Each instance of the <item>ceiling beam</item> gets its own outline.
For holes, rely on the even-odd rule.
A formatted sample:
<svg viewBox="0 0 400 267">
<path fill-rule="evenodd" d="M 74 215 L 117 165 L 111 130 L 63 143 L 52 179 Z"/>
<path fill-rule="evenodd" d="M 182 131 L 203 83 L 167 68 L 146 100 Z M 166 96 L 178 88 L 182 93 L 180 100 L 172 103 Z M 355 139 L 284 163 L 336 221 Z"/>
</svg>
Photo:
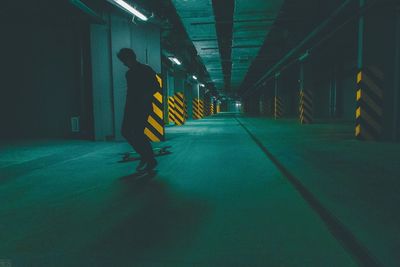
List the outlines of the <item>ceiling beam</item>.
<svg viewBox="0 0 400 267">
<path fill-rule="evenodd" d="M 231 59 L 232 47 L 233 25 L 233 17 L 235 2 L 234 0 L 227 0 L 223 1 L 217 0 L 213 0 L 212 3 L 214 12 L 219 49 L 222 65 L 224 81 L 224 86 L 225 90 L 230 90 L 231 80 L 231 74 L 232 66 Z"/>
</svg>

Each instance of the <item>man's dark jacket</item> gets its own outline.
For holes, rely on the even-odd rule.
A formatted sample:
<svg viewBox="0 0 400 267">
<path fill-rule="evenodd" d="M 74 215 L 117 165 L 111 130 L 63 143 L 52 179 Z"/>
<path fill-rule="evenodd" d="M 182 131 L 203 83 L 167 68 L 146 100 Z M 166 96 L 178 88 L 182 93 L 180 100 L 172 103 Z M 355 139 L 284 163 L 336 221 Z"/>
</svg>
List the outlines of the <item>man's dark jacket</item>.
<svg viewBox="0 0 400 267">
<path fill-rule="evenodd" d="M 156 92 L 159 87 L 156 77 L 156 73 L 149 66 L 139 63 L 138 63 L 126 73 L 127 85 L 127 91 L 125 111 L 125 116 L 132 118 L 143 118 L 143 116 L 149 115 L 152 109 L 152 102 L 153 96 Z"/>
</svg>

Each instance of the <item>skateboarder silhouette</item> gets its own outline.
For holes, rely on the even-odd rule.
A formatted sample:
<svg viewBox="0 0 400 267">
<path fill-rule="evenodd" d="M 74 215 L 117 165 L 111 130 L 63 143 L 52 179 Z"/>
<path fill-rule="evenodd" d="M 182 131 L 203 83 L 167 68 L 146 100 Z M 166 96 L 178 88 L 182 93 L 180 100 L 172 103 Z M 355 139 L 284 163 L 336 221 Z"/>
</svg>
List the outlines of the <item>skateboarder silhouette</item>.
<svg viewBox="0 0 400 267">
<path fill-rule="evenodd" d="M 122 48 L 117 55 L 118 59 L 130 69 L 126 72 L 127 88 L 127 92 L 125 109 L 123 122 L 121 131 L 123 136 L 133 148 L 141 157 L 141 159 L 136 169 L 139 172 L 151 171 L 156 167 L 157 163 L 155 159 L 151 144 L 144 132 L 147 122 L 148 117 L 152 110 L 152 97 L 159 87 L 156 77 L 156 73 L 148 66 L 137 61 L 135 52 L 129 48 Z"/>
</svg>

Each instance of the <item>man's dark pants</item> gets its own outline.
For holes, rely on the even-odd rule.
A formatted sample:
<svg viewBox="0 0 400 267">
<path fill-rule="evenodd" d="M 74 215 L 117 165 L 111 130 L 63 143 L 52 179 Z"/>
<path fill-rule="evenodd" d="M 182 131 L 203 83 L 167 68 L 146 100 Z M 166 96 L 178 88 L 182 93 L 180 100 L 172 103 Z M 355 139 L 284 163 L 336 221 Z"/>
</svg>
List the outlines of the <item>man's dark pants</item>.
<svg viewBox="0 0 400 267">
<path fill-rule="evenodd" d="M 143 161 L 149 162 L 154 160 L 154 155 L 151 144 L 148 138 L 144 133 L 144 130 L 147 124 L 148 113 L 144 114 L 142 111 L 140 114 L 137 112 L 133 112 L 126 110 L 125 113 L 122 128 L 122 135 L 134 149 L 141 157 Z"/>
</svg>

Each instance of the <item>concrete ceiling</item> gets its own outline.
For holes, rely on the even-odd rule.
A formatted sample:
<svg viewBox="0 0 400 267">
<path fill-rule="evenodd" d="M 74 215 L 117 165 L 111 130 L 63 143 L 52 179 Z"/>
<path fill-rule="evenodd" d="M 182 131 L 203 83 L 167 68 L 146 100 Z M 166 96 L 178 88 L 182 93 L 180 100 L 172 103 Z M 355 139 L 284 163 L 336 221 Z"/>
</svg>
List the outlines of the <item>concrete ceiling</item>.
<svg viewBox="0 0 400 267">
<path fill-rule="evenodd" d="M 280 10 L 283 0 L 272 0 L 268 1 L 264 0 L 236 0 L 235 5 L 233 31 L 232 54 L 232 88 L 237 91 L 253 61 L 258 54 Z"/>
<path fill-rule="evenodd" d="M 278 14 L 284 0 L 237 0 L 230 2 L 233 7 L 227 7 L 225 11 L 222 5 L 229 2 L 223 2 L 219 0 L 172 0 L 172 1 L 189 37 L 193 43 L 207 70 L 216 88 L 220 90 L 235 91 L 239 88 L 245 77 L 249 68 L 258 54 Z M 227 11 L 234 13 L 229 15 L 222 13 Z M 233 18 L 228 21 L 223 20 L 228 17 Z M 228 50 L 229 58 L 225 58 Z M 225 56 L 221 61 L 221 54 Z M 225 27 L 227 23 L 231 27 Z M 226 38 L 230 38 L 227 42 Z"/>
<path fill-rule="evenodd" d="M 207 70 L 213 82 L 217 88 L 223 87 L 223 80 L 222 69 L 218 45 L 217 33 L 216 32 L 214 15 L 211 0 L 174 0 L 172 1 L 189 37 L 193 43 Z"/>
</svg>

